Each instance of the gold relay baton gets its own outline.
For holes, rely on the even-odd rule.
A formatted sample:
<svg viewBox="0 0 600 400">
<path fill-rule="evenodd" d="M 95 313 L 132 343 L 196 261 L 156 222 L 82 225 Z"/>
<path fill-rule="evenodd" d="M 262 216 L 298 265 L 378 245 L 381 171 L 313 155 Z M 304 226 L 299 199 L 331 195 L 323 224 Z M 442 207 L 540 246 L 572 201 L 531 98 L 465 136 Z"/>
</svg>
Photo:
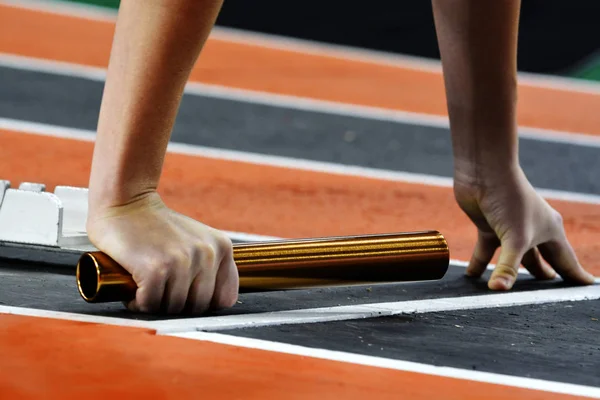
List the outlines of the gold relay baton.
<svg viewBox="0 0 600 400">
<path fill-rule="evenodd" d="M 444 236 L 436 230 L 419 232 L 395 233 L 355 236 L 328 237 L 233 244 L 233 256 L 238 269 L 240 293 L 346 285 L 435 280 L 442 279 L 449 267 L 449 248 Z M 137 287 L 130 273 L 103 252 L 85 252 L 78 261 L 76 272 L 78 290 L 83 299 L 90 303 L 128 301 L 134 299 Z"/>
</svg>

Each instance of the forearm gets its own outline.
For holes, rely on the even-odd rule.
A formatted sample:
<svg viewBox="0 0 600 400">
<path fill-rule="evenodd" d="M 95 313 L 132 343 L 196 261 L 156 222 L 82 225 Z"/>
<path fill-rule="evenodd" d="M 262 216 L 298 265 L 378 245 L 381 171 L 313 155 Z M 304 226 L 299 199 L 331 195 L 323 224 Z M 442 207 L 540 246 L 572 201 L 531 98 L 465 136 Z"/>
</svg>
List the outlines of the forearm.
<svg viewBox="0 0 600 400">
<path fill-rule="evenodd" d="M 161 173 L 166 149 L 179 106 L 184 87 L 192 68 L 213 25 L 221 5 L 222 0 L 125 0 L 121 3 L 99 118 L 97 135 L 90 179 L 90 210 L 94 210 L 127 203 L 145 193 L 156 190 Z"/>
<path fill-rule="evenodd" d="M 452 135 L 455 169 L 455 177 L 477 181 L 488 175 L 508 173 L 518 168 L 518 142 L 516 124 L 517 78 L 516 56 L 520 2 L 515 0 L 432 0 L 436 27 L 442 60 Z"/>
</svg>

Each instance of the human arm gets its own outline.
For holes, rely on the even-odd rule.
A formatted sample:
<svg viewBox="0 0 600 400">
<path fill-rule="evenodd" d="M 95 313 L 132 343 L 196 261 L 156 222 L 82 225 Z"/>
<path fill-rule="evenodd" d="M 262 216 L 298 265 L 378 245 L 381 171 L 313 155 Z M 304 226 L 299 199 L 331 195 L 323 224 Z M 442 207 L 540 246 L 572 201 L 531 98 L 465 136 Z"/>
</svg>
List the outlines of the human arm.
<svg viewBox="0 0 600 400">
<path fill-rule="evenodd" d="M 221 1 L 209 0 L 122 0 L 120 7 L 100 113 L 90 181 L 90 209 L 94 210 L 126 203 L 146 193 L 157 189 L 166 150 L 185 84 L 208 35 L 221 5 Z"/>
<path fill-rule="evenodd" d="M 454 164 L 454 193 L 459 205 L 478 228 L 478 238 L 467 272 L 471 276 L 481 276 L 497 249 L 501 247 L 499 259 L 488 285 L 492 289 L 509 290 L 515 282 L 519 265 L 523 264 L 534 276 L 543 279 L 555 277 L 555 270 L 564 278 L 578 283 L 591 284 L 594 278 L 582 268 L 566 236 L 561 215 L 537 194 L 525 176 L 519 164 L 516 114 L 517 106 L 517 45 L 520 0 L 477 1 L 471 0 L 432 0 L 435 22 L 442 60 L 453 146 Z"/>
<path fill-rule="evenodd" d="M 138 285 L 136 299 L 129 304 L 131 310 L 149 312 L 163 311 L 177 313 L 185 309 L 195 312 L 205 311 L 209 306 L 230 307 L 237 299 L 238 279 L 229 239 L 220 232 L 171 210 L 163 203 L 157 191 L 167 146 L 186 82 L 219 12 L 221 0 L 123 0 L 120 6 L 100 114 L 89 185 L 89 212 L 87 228 L 90 241 L 129 271 Z"/>
</svg>

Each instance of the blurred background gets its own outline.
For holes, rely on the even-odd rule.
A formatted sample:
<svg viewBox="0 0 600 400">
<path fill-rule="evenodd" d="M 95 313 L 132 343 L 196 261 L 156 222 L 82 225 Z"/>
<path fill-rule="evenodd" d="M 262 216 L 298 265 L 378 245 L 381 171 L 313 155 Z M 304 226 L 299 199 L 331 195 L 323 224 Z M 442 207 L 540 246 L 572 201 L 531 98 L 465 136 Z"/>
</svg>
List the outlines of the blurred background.
<svg viewBox="0 0 600 400">
<path fill-rule="evenodd" d="M 417 0 L 365 2 L 355 1 L 321 1 L 315 0 L 293 1 L 265 0 L 226 0 L 217 22 L 221 26 L 382 51 L 439 59 L 439 54 L 434 28 L 430 1 Z M 600 81 L 600 30 L 598 24 L 600 17 L 600 0 L 522 0 L 518 62 L 520 71 L 565 76 Z M 120 0 L 65 0 L 113 8 L 118 8 Z"/>
</svg>

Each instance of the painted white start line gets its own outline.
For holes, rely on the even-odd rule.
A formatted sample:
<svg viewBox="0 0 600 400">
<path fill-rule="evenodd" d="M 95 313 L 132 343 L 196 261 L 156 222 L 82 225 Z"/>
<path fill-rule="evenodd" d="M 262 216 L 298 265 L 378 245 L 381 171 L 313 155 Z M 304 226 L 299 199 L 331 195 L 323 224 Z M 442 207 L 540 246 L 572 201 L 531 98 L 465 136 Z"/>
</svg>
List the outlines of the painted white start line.
<svg viewBox="0 0 600 400">
<path fill-rule="evenodd" d="M 0 305 L 0 313 L 27 316 L 59 319 L 104 324 L 145 328 L 156 330 L 157 334 L 165 334 L 201 331 L 219 331 L 257 327 L 325 322 L 371 318 L 404 314 L 421 314 L 426 313 L 484 309 L 554 303 L 583 301 L 600 299 L 600 279 L 595 285 L 589 286 L 492 294 L 458 297 L 364 304 L 304 309 L 210 317 L 201 317 L 150 321 L 54 311 Z"/>
<path fill-rule="evenodd" d="M 425 313 L 484 309 L 576 301 L 595 300 L 600 298 L 600 284 L 590 286 L 516 292 L 432 299 L 365 304 L 292 310 L 250 314 L 197 318 L 182 319 L 170 321 L 154 321 L 151 326 L 160 333 L 192 331 L 217 331 L 256 327 L 352 320 L 404 314 L 421 314 Z"/>
</svg>

